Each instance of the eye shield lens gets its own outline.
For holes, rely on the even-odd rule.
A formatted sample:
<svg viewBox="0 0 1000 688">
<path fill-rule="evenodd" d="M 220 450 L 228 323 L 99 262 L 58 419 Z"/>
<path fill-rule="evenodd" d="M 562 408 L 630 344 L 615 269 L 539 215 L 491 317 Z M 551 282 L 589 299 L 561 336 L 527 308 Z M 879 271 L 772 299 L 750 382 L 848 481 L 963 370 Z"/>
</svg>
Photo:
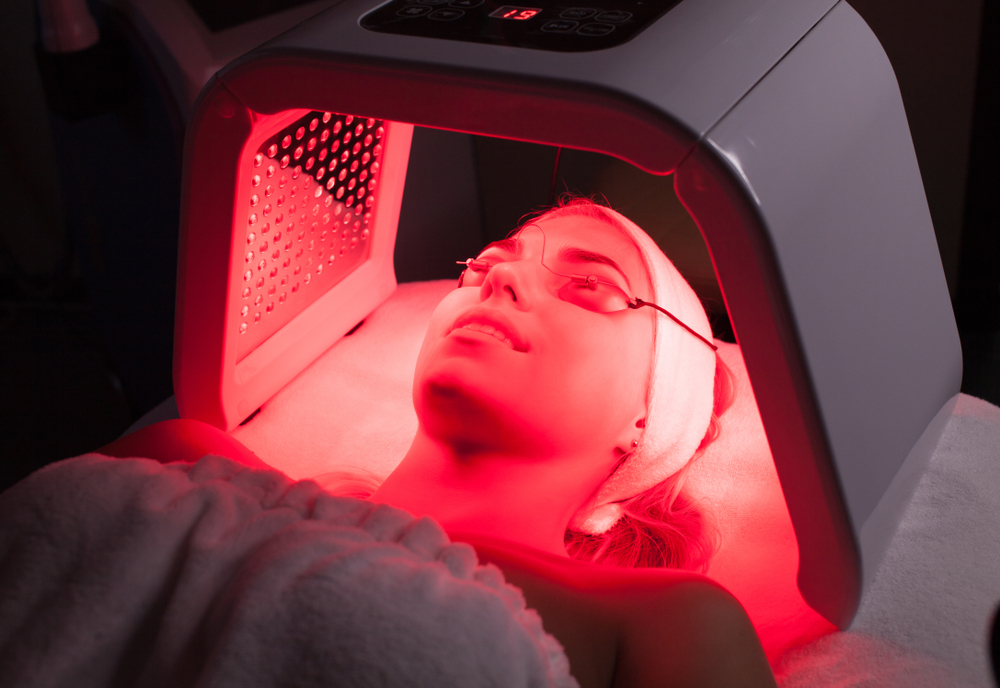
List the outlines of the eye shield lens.
<svg viewBox="0 0 1000 688">
<path fill-rule="evenodd" d="M 629 306 L 629 297 L 617 286 L 597 280 L 594 276 L 570 275 L 568 280 L 558 291 L 558 295 L 561 300 L 594 312 L 603 313 L 608 313 L 626 310 Z"/>
<path fill-rule="evenodd" d="M 662 313 L 716 352 L 717 347 L 670 312 L 657 304 L 638 298 L 632 298 L 619 286 L 597 275 L 575 274 L 584 266 L 577 262 L 561 260 L 562 252 L 552 258 L 546 251 L 545 233 L 536 225 L 524 229 L 535 229 L 540 233 L 542 240 L 540 264 L 550 276 L 550 287 L 560 300 L 593 312 L 606 314 L 648 306 Z M 456 262 L 466 267 L 459 279 L 458 287 L 478 287 L 484 284 L 492 268 L 501 262 L 522 262 L 520 256 L 524 243 L 517 237 L 486 248 L 479 258 Z M 600 263 L 607 262 L 599 259 Z"/>
<path fill-rule="evenodd" d="M 626 310 L 629 306 L 630 298 L 620 287 L 595 275 L 574 274 L 583 266 L 573 263 L 554 259 L 548 255 L 545 235 L 539 226 L 527 228 L 537 231 L 542 237 L 541 265 L 554 278 L 551 285 L 552 291 L 559 299 L 590 311 L 601 313 L 608 313 Z M 480 258 L 456 262 L 466 267 L 459 279 L 459 287 L 479 287 L 485 282 L 492 268 L 499 263 L 521 260 L 512 256 L 507 259 L 500 250 L 493 254 L 488 248 Z"/>
</svg>

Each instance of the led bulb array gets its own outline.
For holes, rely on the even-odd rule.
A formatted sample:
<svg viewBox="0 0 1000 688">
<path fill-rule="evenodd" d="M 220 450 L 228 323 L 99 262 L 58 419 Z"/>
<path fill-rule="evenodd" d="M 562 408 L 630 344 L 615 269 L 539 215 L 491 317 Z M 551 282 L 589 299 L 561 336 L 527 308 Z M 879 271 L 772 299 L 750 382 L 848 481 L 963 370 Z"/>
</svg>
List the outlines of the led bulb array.
<svg viewBox="0 0 1000 688">
<path fill-rule="evenodd" d="M 247 205 L 242 297 L 236 304 L 239 317 L 234 320 L 238 332 L 237 357 L 242 358 L 350 273 L 368 257 L 385 128 L 381 120 L 312 111 L 263 141 L 249 162 L 249 197 Z"/>
</svg>

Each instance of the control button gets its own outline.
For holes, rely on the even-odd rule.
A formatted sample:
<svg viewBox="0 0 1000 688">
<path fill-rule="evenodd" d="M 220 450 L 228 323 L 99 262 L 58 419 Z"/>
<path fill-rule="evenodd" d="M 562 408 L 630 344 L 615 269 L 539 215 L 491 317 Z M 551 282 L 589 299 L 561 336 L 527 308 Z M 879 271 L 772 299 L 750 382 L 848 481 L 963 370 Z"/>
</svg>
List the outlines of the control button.
<svg viewBox="0 0 1000 688">
<path fill-rule="evenodd" d="M 590 8 L 570 8 L 565 10 L 560 14 L 560 18 L 569 19 L 585 19 L 591 17 L 597 10 Z"/>
<path fill-rule="evenodd" d="M 615 28 L 613 25 L 607 24 L 592 23 L 581 26 L 577 31 L 578 35 L 591 36 L 602 36 L 611 33 Z"/>
<path fill-rule="evenodd" d="M 465 13 L 461 10 L 455 9 L 441 9 L 435 11 L 428 16 L 429 19 L 440 21 L 452 21 L 464 16 Z"/>
<path fill-rule="evenodd" d="M 557 32 L 561 33 L 566 32 L 570 32 L 578 26 L 578 22 L 565 20 L 555 20 L 547 23 L 541 27 L 541 31 L 546 32 Z"/>
<path fill-rule="evenodd" d="M 595 18 L 596 21 L 603 22 L 619 23 L 627 21 L 633 16 L 630 12 L 622 11 L 608 11 L 602 13 Z"/>
<path fill-rule="evenodd" d="M 448 2 L 448 0 L 416 0 L 419 4 L 426 5 L 440 5 L 444 4 Z"/>
<path fill-rule="evenodd" d="M 452 7 L 464 9 L 470 9 L 478 6 L 482 4 L 484 0 L 454 0 L 448 4 Z"/>
<path fill-rule="evenodd" d="M 408 17 L 410 18 L 424 15 L 431 11 L 431 7 L 416 5 L 409 5 L 396 12 L 397 16 Z"/>
</svg>

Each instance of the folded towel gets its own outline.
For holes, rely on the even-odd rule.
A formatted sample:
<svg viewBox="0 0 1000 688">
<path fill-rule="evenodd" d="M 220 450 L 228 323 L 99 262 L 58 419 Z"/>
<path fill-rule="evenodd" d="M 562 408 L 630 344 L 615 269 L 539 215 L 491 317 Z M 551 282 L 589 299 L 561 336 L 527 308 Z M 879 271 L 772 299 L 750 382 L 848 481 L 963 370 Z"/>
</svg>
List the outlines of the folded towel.
<svg viewBox="0 0 1000 688">
<path fill-rule="evenodd" d="M 328 494 L 311 482 L 293 482 L 277 471 L 251 469 L 211 455 L 194 464 L 162 464 L 142 459 L 121 460 L 89 455 L 51 465 L 0 496 L 0 675 L 5 686 L 414 686 L 576 686 L 561 646 L 542 629 L 541 621 L 495 567 L 478 565 L 471 546 L 451 543 L 434 521 L 414 518 L 398 509 Z"/>
</svg>

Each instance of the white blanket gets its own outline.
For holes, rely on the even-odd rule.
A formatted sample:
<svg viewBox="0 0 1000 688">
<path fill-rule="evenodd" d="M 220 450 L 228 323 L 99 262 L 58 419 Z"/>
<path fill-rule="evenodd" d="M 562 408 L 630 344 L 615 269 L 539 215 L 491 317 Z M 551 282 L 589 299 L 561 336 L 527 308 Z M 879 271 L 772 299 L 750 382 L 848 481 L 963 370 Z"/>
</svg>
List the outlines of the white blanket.
<svg viewBox="0 0 1000 688">
<path fill-rule="evenodd" d="M 0 683 L 9 687 L 204 686 L 325 686 L 534 686 L 574 687 L 565 654 L 496 568 L 478 566 L 471 547 L 451 543 L 433 520 L 415 519 L 398 509 L 325 494 L 312 482 L 294 483 L 275 471 L 248 469 L 226 459 L 208 456 L 195 465 L 157 463 L 143 459 L 121 460 L 89 455 L 47 467 L 0 496 Z"/>
</svg>

